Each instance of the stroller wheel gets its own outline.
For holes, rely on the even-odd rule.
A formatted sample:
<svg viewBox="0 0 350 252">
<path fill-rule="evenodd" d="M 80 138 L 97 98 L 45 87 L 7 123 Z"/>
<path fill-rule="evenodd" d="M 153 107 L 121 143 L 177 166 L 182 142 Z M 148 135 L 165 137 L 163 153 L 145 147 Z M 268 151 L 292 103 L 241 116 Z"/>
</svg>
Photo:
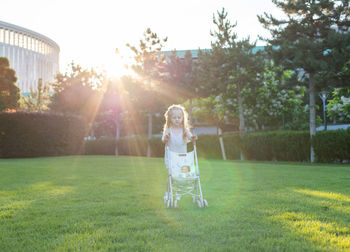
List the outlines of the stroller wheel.
<svg viewBox="0 0 350 252">
<path fill-rule="evenodd" d="M 174 203 L 174 208 L 177 208 L 178 206 L 178 200 L 175 200 Z"/>
<path fill-rule="evenodd" d="M 202 208 L 202 204 L 200 200 L 197 200 L 197 206 L 200 208 Z"/>
<path fill-rule="evenodd" d="M 168 209 L 170 206 L 170 200 L 171 199 L 167 200 L 167 201 L 166 205 Z"/>
<path fill-rule="evenodd" d="M 205 200 L 203 200 L 203 203 L 204 207 L 208 207 L 208 202 Z"/>
<path fill-rule="evenodd" d="M 196 201 L 196 197 L 194 196 L 192 196 L 192 203 L 195 203 Z"/>
</svg>

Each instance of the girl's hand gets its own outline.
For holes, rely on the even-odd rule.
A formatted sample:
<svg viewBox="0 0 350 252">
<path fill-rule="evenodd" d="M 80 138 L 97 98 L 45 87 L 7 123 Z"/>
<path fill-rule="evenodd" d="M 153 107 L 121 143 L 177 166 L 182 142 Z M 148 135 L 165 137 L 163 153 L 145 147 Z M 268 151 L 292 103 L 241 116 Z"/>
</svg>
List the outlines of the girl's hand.
<svg viewBox="0 0 350 252">
<path fill-rule="evenodd" d="M 195 145 L 198 138 L 196 135 L 192 135 L 191 139 L 194 145 Z"/>
<path fill-rule="evenodd" d="M 169 133 L 165 135 L 164 140 L 165 144 L 167 145 L 169 141 L 170 137 L 170 133 Z"/>
</svg>

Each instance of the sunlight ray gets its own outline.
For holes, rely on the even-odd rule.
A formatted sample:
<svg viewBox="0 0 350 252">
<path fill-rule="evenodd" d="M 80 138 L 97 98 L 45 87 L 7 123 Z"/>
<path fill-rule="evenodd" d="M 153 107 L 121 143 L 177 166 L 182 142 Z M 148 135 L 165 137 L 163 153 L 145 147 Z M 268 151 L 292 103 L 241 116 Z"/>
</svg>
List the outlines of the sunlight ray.
<svg viewBox="0 0 350 252">
<path fill-rule="evenodd" d="M 288 212 L 283 212 L 285 213 L 275 216 L 274 218 L 282 223 L 282 225 L 286 227 L 296 234 L 308 240 L 313 243 L 317 246 L 321 246 L 323 248 L 327 248 L 327 250 L 339 250 L 350 249 L 350 228 L 339 223 L 335 222 L 328 222 L 319 220 L 304 213 Z"/>
<path fill-rule="evenodd" d="M 318 191 L 314 190 L 302 189 L 295 189 L 294 191 L 299 193 L 308 195 L 317 197 L 330 199 L 333 200 L 338 200 L 343 201 L 350 202 L 350 197 L 346 195 L 338 193 L 328 192 Z"/>
</svg>

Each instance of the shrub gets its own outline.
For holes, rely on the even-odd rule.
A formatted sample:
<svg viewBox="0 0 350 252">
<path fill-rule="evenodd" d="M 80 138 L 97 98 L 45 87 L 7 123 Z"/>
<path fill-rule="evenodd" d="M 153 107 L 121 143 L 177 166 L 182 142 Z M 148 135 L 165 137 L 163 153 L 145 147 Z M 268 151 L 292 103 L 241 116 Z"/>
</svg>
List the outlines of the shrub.
<svg viewBox="0 0 350 252">
<path fill-rule="evenodd" d="M 147 156 L 147 146 L 149 141 L 151 149 L 151 157 L 160 157 L 164 156 L 164 146 L 160 139 L 161 138 L 153 138 L 148 141 L 147 137 L 140 136 L 133 137 L 121 138 L 118 141 L 113 138 L 105 138 L 94 140 L 86 140 L 85 155 L 114 155 L 115 151 L 116 143 L 118 146 L 118 155 L 143 156 Z"/>
<path fill-rule="evenodd" d="M 84 146 L 84 137 L 86 129 L 85 121 L 81 118 L 76 116 L 71 116 L 56 114 L 29 112 L 18 112 L 14 113 L 0 113 L 0 157 L 7 158 L 34 157 L 48 156 L 69 155 L 78 154 L 82 153 Z"/>
<path fill-rule="evenodd" d="M 246 134 L 243 138 L 241 143 L 241 147 L 245 158 L 249 160 L 255 160 L 268 161 L 272 160 L 285 161 L 305 161 L 309 160 L 310 152 L 310 142 L 309 133 L 306 131 L 275 131 L 271 132 L 255 132 Z"/>
<path fill-rule="evenodd" d="M 319 131 L 312 139 L 312 143 L 314 147 L 317 162 L 341 162 L 345 160 L 350 160 L 350 127 L 346 130 L 340 129 L 341 130 L 323 131 Z"/>
<path fill-rule="evenodd" d="M 91 140 L 87 140 L 85 143 L 85 154 L 88 155 L 114 155 L 115 153 L 116 140 L 112 138 L 101 138 L 103 139 Z"/>
<path fill-rule="evenodd" d="M 241 141 L 239 135 L 233 134 L 223 136 L 224 145 L 227 159 L 236 160 L 240 159 L 241 148 L 245 159 L 249 160 L 270 161 L 274 160 L 281 161 L 293 161 L 302 162 L 309 161 L 310 153 L 310 139 L 308 131 L 274 131 L 270 132 L 255 132 L 247 133 Z M 337 161 L 350 160 L 350 129 L 346 130 L 328 131 L 317 132 L 316 136 L 312 140 L 317 160 L 320 162 L 332 162 Z M 152 157 L 164 157 L 164 145 L 159 138 L 153 138 L 149 140 L 145 137 L 131 137 L 118 140 L 119 155 L 147 156 L 147 144 L 150 144 Z M 219 137 L 216 135 L 200 135 L 197 143 L 198 157 L 213 159 L 222 159 L 222 155 L 219 142 Z M 101 140 L 87 141 L 86 146 L 86 154 L 113 155 L 116 142 L 114 139 L 99 139 Z M 188 152 L 193 149 L 192 143 L 188 145 Z"/>
</svg>

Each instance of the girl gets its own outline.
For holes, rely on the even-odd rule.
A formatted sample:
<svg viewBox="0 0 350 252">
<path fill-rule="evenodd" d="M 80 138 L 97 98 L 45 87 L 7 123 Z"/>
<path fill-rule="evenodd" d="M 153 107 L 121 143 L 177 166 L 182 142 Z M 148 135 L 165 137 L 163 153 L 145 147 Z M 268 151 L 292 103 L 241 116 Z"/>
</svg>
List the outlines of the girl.
<svg viewBox="0 0 350 252">
<path fill-rule="evenodd" d="M 166 112 L 164 116 L 165 116 L 166 121 L 164 125 L 163 132 L 162 141 L 168 146 L 171 151 L 179 153 L 187 153 L 187 144 L 191 139 L 194 143 L 197 137 L 190 132 L 189 128 L 188 119 L 188 115 L 183 106 L 179 105 L 171 105 Z M 167 168 L 168 166 L 167 153 L 165 153 L 165 161 Z"/>
</svg>

